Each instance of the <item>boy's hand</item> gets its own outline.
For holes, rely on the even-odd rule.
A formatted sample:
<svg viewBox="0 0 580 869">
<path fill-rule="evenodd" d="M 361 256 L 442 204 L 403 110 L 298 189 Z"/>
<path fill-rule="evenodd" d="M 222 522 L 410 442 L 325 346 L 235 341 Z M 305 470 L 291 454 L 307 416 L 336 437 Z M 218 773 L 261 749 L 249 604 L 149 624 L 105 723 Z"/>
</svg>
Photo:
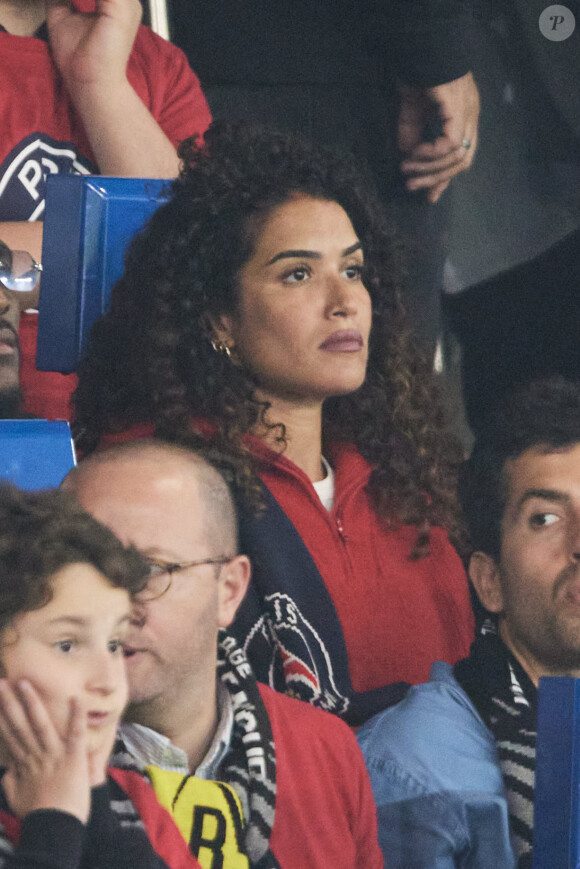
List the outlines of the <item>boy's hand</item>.
<svg viewBox="0 0 580 869">
<path fill-rule="evenodd" d="M 47 24 L 52 53 L 56 64 L 70 92 L 85 87 L 115 87 L 125 82 L 127 64 L 141 18 L 142 10 L 139 0 L 96 0 L 96 11 L 92 13 L 82 13 L 75 10 L 69 0 L 47 0 Z"/>
<path fill-rule="evenodd" d="M 1 782 L 12 811 L 21 819 L 36 809 L 57 809 L 71 814 L 85 824 L 88 820 L 91 801 L 89 763 L 86 747 L 86 715 L 77 699 L 72 700 L 66 732 L 62 737 L 58 732 L 42 700 L 29 682 L 21 681 L 14 687 L 5 680 L 0 680 L 0 736 L 8 755 L 7 770 Z"/>
</svg>

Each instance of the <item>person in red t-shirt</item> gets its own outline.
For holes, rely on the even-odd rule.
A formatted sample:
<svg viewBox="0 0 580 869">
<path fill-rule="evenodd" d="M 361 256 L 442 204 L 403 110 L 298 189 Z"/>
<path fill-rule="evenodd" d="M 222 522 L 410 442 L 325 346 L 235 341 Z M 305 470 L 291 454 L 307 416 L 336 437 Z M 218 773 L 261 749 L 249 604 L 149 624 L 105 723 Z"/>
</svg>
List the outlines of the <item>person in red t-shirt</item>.
<svg viewBox="0 0 580 869">
<path fill-rule="evenodd" d="M 181 51 L 139 24 L 142 10 L 139 0 L 78 0 L 74 3 L 46 0 L 0 0 L 0 104 L 4 129 L 0 146 L 0 237 L 10 248 L 29 251 L 36 260 L 41 259 L 45 175 L 56 172 L 93 173 L 123 176 L 171 178 L 178 173 L 177 144 L 189 135 L 205 133 L 211 116 L 198 80 Z M 42 416 L 68 416 L 68 398 L 75 382 L 73 377 L 35 371 L 36 317 L 25 316 L 21 325 L 22 375 L 26 408 Z M 21 309 L 36 307 L 37 296 L 19 298 Z"/>
</svg>

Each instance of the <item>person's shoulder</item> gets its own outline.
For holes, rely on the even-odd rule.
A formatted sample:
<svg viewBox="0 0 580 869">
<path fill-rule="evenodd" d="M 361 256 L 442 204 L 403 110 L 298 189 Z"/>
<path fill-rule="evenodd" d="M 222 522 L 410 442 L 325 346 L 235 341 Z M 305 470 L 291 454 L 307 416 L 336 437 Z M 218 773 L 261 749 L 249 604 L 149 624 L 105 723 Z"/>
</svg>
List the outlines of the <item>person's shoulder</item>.
<svg viewBox="0 0 580 869">
<path fill-rule="evenodd" d="M 313 787 L 313 794 L 318 794 L 326 788 L 326 799 L 330 799 L 331 792 L 342 810 L 369 788 L 368 774 L 356 737 L 348 725 L 337 716 L 312 706 L 308 703 L 282 694 L 260 685 L 260 690 L 271 724 L 277 764 L 277 776 L 283 790 L 307 787 Z"/>
<path fill-rule="evenodd" d="M 345 727 L 349 729 L 337 716 L 316 707 L 304 701 L 274 690 L 262 683 L 258 683 L 259 691 L 269 713 L 283 717 L 288 716 L 297 721 L 306 725 L 317 723 L 322 727 L 333 726 L 335 722 L 339 723 L 340 728 Z"/>
<path fill-rule="evenodd" d="M 391 731 L 407 740 L 420 738 L 432 728 L 434 722 L 461 721 L 479 722 L 483 724 L 470 700 L 454 677 L 452 667 L 448 664 L 438 661 L 432 666 L 429 681 L 411 687 L 404 698 L 399 702 L 376 715 L 363 725 L 359 733 L 359 742 L 371 742 L 375 735 Z"/>
<path fill-rule="evenodd" d="M 189 87 L 199 88 L 199 81 L 191 67 L 184 52 L 177 46 L 154 32 L 151 28 L 145 25 L 140 25 L 134 42 L 129 60 L 128 70 L 130 79 L 138 91 L 146 83 L 148 88 L 157 93 L 163 93 L 169 82 L 179 82 L 183 87 L 186 83 Z"/>
<path fill-rule="evenodd" d="M 496 746 L 493 737 L 468 697 L 454 677 L 452 667 L 442 662 L 436 662 L 431 671 L 430 681 L 412 687 L 401 702 L 373 717 L 359 730 L 357 737 L 371 776 L 376 775 L 381 779 L 392 781 L 412 780 L 422 783 L 426 791 L 462 788 L 469 789 L 501 790 L 501 774 L 498 767 Z"/>
<path fill-rule="evenodd" d="M 155 59 L 159 60 L 168 58 L 173 59 L 178 59 L 187 63 L 184 53 L 180 48 L 156 33 L 148 26 L 141 24 L 138 29 L 136 37 L 134 41 L 132 53 L 133 58 L 145 62 L 150 62 Z"/>
<path fill-rule="evenodd" d="M 310 740 L 311 745 L 315 741 L 322 741 L 334 744 L 337 740 L 342 743 L 351 742 L 356 743 L 356 739 L 347 724 L 337 716 L 313 706 L 306 702 L 275 691 L 259 682 L 259 690 L 267 710 L 273 730 L 282 733 L 287 726 L 292 728 L 292 739 L 297 740 L 304 738 Z"/>
</svg>

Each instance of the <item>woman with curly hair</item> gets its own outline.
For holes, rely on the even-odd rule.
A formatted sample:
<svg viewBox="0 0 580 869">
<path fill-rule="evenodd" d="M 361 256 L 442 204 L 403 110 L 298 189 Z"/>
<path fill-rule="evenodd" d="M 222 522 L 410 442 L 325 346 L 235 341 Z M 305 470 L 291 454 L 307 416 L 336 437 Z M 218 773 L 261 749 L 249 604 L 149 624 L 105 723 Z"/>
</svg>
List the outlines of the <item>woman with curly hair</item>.
<svg viewBox="0 0 580 869">
<path fill-rule="evenodd" d="M 210 128 L 202 148 L 190 139 L 181 146 L 182 171 L 168 198 L 130 245 L 124 275 L 114 289 L 110 312 L 95 325 L 75 398 L 79 446 L 86 451 L 116 440 L 151 435 L 207 451 L 227 467 L 239 499 L 241 547 L 254 561 L 254 580 L 235 627 L 259 679 L 358 723 L 380 709 L 391 699 L 390 682 L 425 680 L 433 659 L 454 662 L 468 651 L 473 625 L 467 585 L 462 565 L 446 534 L 454 531 L 454 468 L 457 457 L 444 425 L 427 367 L 408 346 L 400 300 L 402 259 L 395 235 L 360 173 L 345 159 L 296 137 L 219 123 Z"/>
</svg>

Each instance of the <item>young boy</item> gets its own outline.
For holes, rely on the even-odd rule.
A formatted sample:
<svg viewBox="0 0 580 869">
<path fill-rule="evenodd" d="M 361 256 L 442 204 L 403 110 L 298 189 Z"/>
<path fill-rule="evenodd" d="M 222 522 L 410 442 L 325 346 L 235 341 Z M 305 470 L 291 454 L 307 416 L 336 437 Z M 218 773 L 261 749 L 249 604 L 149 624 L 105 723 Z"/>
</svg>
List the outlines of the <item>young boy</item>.
<svg viewBox="0 0 580 869">
<path fill-rule="evenodd" d="M 117 726 L 128 697 L 122 643 L 130 620 L 131 595 L 145 587 L 148 566 L 136 550 L 124 547 L 112 533 L 82 511 L 65 491 L 28 493 L 0 483 L 0 676 L 0 764 L 4 769 L 0 784 L 0 869 L 98 869 L 193 869 L 199 866 L 166 811 L 157 802 L 152 788 L 136 772 L 107 768 Z"/>
</svg>

